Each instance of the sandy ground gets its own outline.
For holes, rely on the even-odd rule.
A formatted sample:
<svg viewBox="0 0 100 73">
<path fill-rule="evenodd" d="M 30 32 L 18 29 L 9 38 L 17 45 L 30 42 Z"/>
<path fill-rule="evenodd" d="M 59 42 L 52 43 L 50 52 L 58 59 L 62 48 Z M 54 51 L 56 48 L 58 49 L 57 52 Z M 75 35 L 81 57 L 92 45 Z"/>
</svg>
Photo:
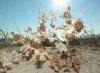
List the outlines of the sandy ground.
<svg viewBox="0 0 100 73">
<path fill-rule="evenodd" d="M 85 49 L 86 50 L 81 50 L 82 58 L 83 61 L 81 67 L 80 73 L 100 73 L 100 51 L 96 50 L 96 51 Z M 43 64 L 42 68 L 38 69 L 37 70 L 36 66 L 28 61 L 23 61 L 18 65 L 13 66 L 12 70 L 11 70 L 6 73 L 56 73 L 48 67 L 48 63 Z M 11 53 L 6 50 L 8 49 L 4 50 L 6 49 L 0 49 L 0 56 L 2 57 L 9 54 Z M 68 73 L 75 73 L 72 71 L 70 72 Z M 64 73 L 66 72 L 62 72 L 62 71 L 59 73 Z"/>
</svg>

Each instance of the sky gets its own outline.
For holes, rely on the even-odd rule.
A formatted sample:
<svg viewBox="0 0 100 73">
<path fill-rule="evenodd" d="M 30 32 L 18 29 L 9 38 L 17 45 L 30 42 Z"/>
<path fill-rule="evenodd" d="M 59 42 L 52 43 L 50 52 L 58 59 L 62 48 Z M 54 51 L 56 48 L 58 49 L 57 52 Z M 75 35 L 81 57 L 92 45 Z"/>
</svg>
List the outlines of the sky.
<svg viewBox="0 0 100 73">
<path fill-rule="evenodd" d="M 71 12 L 73 16 L 73 17 L 77 18 L 81 18 L 84 22 L 84 26 L 85 25 L 87 29 L 89 29 L 93 27 L 94 31 L 98 34 L 100 30 L 100 0 L 67 0 L 64 2 L 62 2 L 64 0 L 0 0 L 0 28 L 2 28 L 10 32 L 19 32 L 23 33 L 26 28 L 27 30 L 27 27 L 30 27 L 34 30 L 32 31 L 36 31 L 37 29 L 38 24 L 39 10 L 44 12 L 48 15 L 49 15 L 51 10 L 55 12 L 57 15 L 61 15 L 66 7 L 69 6 L 71 6 L 71 10 L 73 10 Z M 58 20 L 59 24 L 64 20 L 62 19 L 60 19 Z M 49 20 L 47 25 L 50 26 Z M 63 3 L 61 4 L 60 4 L 61 2 Z M 94 25 L 91 25 L 92 24 Z"/>
</svg>

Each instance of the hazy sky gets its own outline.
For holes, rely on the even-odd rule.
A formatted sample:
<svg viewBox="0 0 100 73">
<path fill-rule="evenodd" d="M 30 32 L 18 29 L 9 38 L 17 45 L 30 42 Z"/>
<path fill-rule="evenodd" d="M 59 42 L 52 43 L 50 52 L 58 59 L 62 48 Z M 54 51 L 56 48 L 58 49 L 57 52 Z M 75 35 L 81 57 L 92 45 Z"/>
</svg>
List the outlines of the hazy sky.
<svg viewBox="0 0 100 73">
<path fill-rule="evenodd" d="M 62 14 L 63 10 L 64 10 L 65 6 L 61 6 L 54 4 L 54 1 L 56 0 L 0 0 L 0 27 L 8 30 L 11 32 L 12 31 L 18 32 L 17 28 L 15 24 L 16 22 L 19 27 L 20 31 L 23 32 L 27 27 L 28 26 L 32 27 L 34 30 L 34 31 L 38 28 L 36 28 L 38 24 L 38 15 L 39 9 L 47 13 L 48 15 L 50 12 L 50 10 L 52 10 L 56 12 L 58 16 L 59 15 Z M 66 0 L 66 6 L 70 5 L 72 9 L 72 15 L 77 18 L 82 18 L 83 22 L 84 20 L 84 25 L 89 28 L 92 26 L 89 24 L 94 24 L 94 26 L 93 26 L 96 33 L 99 33 L 100 29 L 100 0 Z M 49 26 L 50 26 L 49 22 L 48 25 Z M 57 0 L 60 1 L 62 0 Z"/>
</svg>

